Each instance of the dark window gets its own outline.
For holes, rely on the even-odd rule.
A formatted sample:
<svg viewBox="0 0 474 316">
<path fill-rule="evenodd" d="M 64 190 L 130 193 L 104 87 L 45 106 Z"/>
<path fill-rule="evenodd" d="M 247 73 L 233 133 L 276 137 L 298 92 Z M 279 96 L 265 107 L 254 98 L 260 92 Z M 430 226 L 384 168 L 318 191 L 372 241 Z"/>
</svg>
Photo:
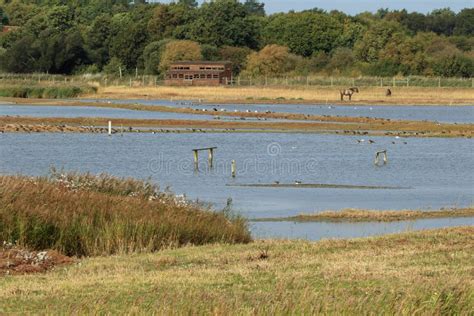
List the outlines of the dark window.
<svg viewBox="0 0 474 316">
<path fill-rule="evenodd" d="M 182 79 L 183 79 L 183 74 L 179 74 L 179 78 Z"/>
<path fill-rule="evenodd" d="M 200 77 L 201 79 L 205 79 L 206 77 L 206 75 L 205 74 L 201 74 Z"/>
<path fill-rule="evenodd" d="M 207 79 L 212 79 L 212 74 L 207 74 Z"/>
<path fill-rule="evenodd" d="M 213 76 L 214 79 L 218 79 L 219 77 L 219 75 L 215 74 Z"/>
</svg>

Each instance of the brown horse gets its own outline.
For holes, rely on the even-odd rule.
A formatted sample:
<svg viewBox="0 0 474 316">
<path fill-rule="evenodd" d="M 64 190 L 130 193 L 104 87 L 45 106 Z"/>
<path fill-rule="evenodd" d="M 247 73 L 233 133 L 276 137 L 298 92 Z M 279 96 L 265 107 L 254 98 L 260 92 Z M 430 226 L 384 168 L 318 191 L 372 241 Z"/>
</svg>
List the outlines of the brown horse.
<svg viewBox="0 0 474 316">
<path fill-rule="evenodd" d="M 341 101 L 345 100 L 344 99 L 344 96 L 348 96 L 349 97 L 349 101 L 351 101 L 352 95 L 355 93 L 359 93 L 359 89 L 356 87 L 351 87 L 351 88 L 343 90 L 340 90 Z"/>
</svg>

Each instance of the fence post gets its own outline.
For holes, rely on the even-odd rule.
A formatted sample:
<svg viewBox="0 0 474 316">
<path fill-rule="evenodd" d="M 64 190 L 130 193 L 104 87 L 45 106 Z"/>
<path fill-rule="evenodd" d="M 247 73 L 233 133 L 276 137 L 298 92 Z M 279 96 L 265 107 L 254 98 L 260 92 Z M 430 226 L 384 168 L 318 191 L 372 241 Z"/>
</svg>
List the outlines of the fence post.
<svg viewBox="0 0 474 316">
<path fill-rule="evenodd" d="M 441 79 L 439 76 L 438 81 L 438 87 L 441 87 Z"/>
</svg>

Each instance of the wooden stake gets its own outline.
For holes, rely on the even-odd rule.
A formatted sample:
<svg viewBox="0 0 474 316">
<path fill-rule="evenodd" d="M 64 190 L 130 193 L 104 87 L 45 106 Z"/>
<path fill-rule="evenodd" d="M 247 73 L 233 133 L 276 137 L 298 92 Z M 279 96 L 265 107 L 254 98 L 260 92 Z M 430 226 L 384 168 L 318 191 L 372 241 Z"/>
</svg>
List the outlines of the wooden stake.
<svg viewBox="0 0 474 316">
<path fill-rule="evenodd" d="M 209 148 L 209 150 L 208 163 L 210 168 L 213 168 L 213 148 Z"/>
<path fill-rule="evenodd" d="M 236 176 L 236 164 L 235 160 L 232 160 L 231 165 L 231 174 L 234 179 Z"/>
<path fill-rule="evenodd" d="M 198 161 L 199 163 L 198 154 L 198 150 L 193 150 L 194 158 L 194 162 L 195 168 L 197 171 L 198 167 Z"/>
</svg>

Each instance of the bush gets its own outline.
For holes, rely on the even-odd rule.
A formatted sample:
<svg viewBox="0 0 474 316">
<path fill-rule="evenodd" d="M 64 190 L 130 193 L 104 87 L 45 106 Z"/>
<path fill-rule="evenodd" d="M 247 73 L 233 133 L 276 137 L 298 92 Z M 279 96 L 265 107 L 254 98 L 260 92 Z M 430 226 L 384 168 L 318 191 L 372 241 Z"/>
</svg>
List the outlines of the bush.
<svg viewBox="0 0 474 316">
<path fill-rule="evenodd" d="M 146 181 L 116 178 L 108 175 L 68 174 L 54 172 L 50 177 L 32 178 L 17 176 L 0 176 L 0 240 L 10 242 L 36 250 L 53 249 L 68 255 L 87 256 L 137 252 L 152 252 L 166 247 L 190 244 L 196 245 L 219 242 L 232 243 L 245 243 L 251 240 L 246 221 L 238 216 L 229 216 L 227 208 L 224 212 L 213 212 L 169 193 L 160 192 L 156 186 Z"/>
</svg>

